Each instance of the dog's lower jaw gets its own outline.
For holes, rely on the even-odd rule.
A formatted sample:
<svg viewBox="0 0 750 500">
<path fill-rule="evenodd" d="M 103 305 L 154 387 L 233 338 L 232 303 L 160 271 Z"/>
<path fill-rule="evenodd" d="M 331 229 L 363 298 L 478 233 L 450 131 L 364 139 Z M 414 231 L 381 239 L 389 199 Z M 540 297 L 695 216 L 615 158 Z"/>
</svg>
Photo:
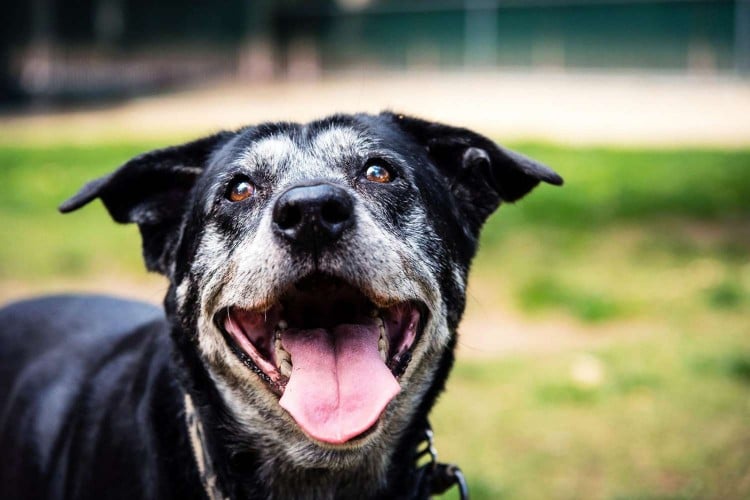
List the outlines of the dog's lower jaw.
<svg viewBox="0 0 750 500">
<path fill-rule="evenodd" d="M 202 420 L 212 423 L 207 430 L 208 450 L 216 466 L 219 482 L 225 494 L 233 498 L 308 498 L 312 499 L 361 498 L 362 492 L 382 492 L 388 483 L 388 469 L 394 446 L 388 441 L 381 442 L 379 446 L 370 446 L 365 454 L 355 449 L 332 451 L 327 457 L 319 447 L 302 436 L 297 436 L 290 444 L 279 438 L 279 431 L 272 432 L 254 425 L 255 431 L 235 416 L 237 412 L 225 400 L 228 388 L 214 379 L 206 386 L 193 388 L 195 398 L 198 405 Z M 374 494 L 377 499 L 381 494 Z"/>
<path fill-rule="evenodd" d="M 214 422 L 213 439 L 220 444 L 215 446 L 218 462 L 226 464 L 219 478 L 220 484 L 224 484 L 228 494 L 238 498 L 294 498 L 327 499 L 350 498 L 398 498 L 406 492 L 412 492 L 416 469 L 415 454 L 416 446 L 422 435 L 425 418 L 434 401 L 433 391 L 425 389 L 424 394 L 410 394 L 388 416 L 388 428 L 379 430 L 374 439 L 367 440 L 359 448 L 352 446 L 344 449 L 340 447 L 322 448 L 297 431 L 294 439 L 283 440 L 258 427 L 256 431 L 236 419 L 231 403 L 224 407 L 228 388 L 214 379 L 212 383 L 222 401 L 201 406 L 207 421 Z"/>
</svg>

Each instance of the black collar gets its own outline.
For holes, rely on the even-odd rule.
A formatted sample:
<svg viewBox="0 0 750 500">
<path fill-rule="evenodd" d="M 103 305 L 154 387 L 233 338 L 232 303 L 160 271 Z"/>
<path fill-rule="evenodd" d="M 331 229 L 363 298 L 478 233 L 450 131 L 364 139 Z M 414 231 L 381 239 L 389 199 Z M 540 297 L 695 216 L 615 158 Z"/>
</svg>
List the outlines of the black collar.
<svg viewBox="0 0 750 500">
<path fill-rule="evenodd" d="M 433 432 L 428 422 L 424 421 L 424 427 L 423 438 L 418 442 L 415 460 L 417 464 L 416 477 L 412 493 L 407 497 L 415 500 L 428 498 L 434 495 L 442 494 L 454 485 L 458 487 L 461 500 L 469 500 L 468 486 L 462 472 L 456 465 L 437 462 L 437 451 L 434 445 Z M 212 460 L 207 450 L 205 434 L 199 415 L 189 394 L 185 392 L 184 401 L 185 421 L 193 456 L 200 476 L 200 480 L 207 497 L 211 500 L 225 500 L 229 499 L 222 492 L 214 469 Z M 418 465 L 425 457 L 429 457 L 425 463 Z"/>
<path fill-rule="evenodd" d="M 429 457 L 428 461 L 416 469 L 417 479 L 412 497 L 416 499 L 428 498 L 434 495 L 439 495 L 447 491 L 454 485 L 458 486 L 460 500 L 469 500 L 469 494 L 468 485 L 462 472 L 458 466 L 453 464 L 439 463 L 437 459 L 437 452 L 434 442 L 434 435 L 429 422 L 425 420 L 424 427 L 424 436 L 417 446 L 416 460 L 418 464 L 424 457 Z"/>
</svg>

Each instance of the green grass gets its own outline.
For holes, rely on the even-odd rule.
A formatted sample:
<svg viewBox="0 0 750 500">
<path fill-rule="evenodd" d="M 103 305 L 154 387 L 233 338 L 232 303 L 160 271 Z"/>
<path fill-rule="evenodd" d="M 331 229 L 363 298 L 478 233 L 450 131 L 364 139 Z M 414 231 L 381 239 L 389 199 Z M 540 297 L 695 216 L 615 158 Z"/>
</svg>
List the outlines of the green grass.
<svg viewBox="0 0 750 500">
<path fill-rule="evenodd" d="M 465 361 L 458 365 L 445 393 L 432 417 L 441 456 L 462 466 L 478 498 L 559 499 L 596 498 L 710 498 L 741 499 L 750 496 L 750 425 L 750 344 L 747 339 L 748 329 L 730 321 L 716 321 L 714 326 L 728 329 L 707 339 L 703 332 L 689 327 L 680 332 L 665 332 L 638 342 L 625 342 L 587 354 L 602 366 L 602 381 L 585 385 L 572 376 L 576 365 L 581 362 L 579 353 L 514 357 L 491 362 Z"/>
<path fill-rule="evenodd" d="M 139 272 L 142 268 L 137 231 L 136 227 L 123 227 L 112 223 L 101 205 L 67 216 L 57 213 L 57 206 L 91 179 L 106 174 L 135 154 L 156 146 L 147 144 L 104 144 L 98 147 L 0 148 L 0 225 L 3 235 L 0 247 L 0 279 L 31 280 L 59 277 L 82 276 L 116 272 Z"/>
<path fill-rule="evenodd" d="M 516 205 L 504 206 L 488 221 L 470 282 L 488 307 L 515 307 L 532 320 L 560 322 L 596 340 L 599 335 L 611 339 L 597 348 L 564 348 L 541 354 L 519 354 L 492 361 L 461 359 L 433 416 L 441 459 L 459 463 L 467 474 L 475 498 L 544 499 L 645 499 L 750 498 L 750 195 L 750 151 L 672 150 L 637 150 L 564 147 L 540 144 L 519 144 L 516 148 L 553 166 L 566 178 L 565 188 L 542 187 Z M 0 284 L 144 273 L 136 228 L 113 224 L 99 202 L 68 216 L 58 215 L 55 207 L 89 180 L 110 171 L 130 157 L 161 144 L 117 143 L 86 146 L 0 147 Z"/>
<path fill-rule="evenodd" d="M 528 155 L 541 160 L 552 166 L 566 179 L 565 190 L 544 189 L 522 202 L 523 208 L 508 215 L 501 223 L 532 222 L 594 229 L 599 226 L 617 221 L 641 221 L 668 216 L 689 217 L 701 220 L 711 220 L 746 216 L 750 210 L 750 151 L 682 150 L 639 150 L 592 148 L 567 149 L 556 146 L 524 144 L 516 146 Z M 490 224 L 491 232 L 499 230 Z"/>
</svg>

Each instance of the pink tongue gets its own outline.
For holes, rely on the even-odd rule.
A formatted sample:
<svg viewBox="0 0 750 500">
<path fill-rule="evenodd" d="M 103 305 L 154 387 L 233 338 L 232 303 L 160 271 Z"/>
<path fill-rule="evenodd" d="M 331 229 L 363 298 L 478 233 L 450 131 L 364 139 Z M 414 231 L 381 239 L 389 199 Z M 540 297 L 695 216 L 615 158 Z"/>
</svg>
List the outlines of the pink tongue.
<svg viewBox="0 0 750 500">
<path fill-rule="evenodd" d="M 377 326 L 361 325 L 340 325 L 335 328 L 332 334 L 323 329 L 303 330 L 289 329 L 282 334 L 282 344 L 291 356 L 293 370 L 279 404 L 287 410 L 307 434 L 323 442 L 341 444 L 369 429 L 377 420 L 388 402 L 398 393 L 400 386 L 380 357 L 378 350 L 379 330 Z"/>
</svg>

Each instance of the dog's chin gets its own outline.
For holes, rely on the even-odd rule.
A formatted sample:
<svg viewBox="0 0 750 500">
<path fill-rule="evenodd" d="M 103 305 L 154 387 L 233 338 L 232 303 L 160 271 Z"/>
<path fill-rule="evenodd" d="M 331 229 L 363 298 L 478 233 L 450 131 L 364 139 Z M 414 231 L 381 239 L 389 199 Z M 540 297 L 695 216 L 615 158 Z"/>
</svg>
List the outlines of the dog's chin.
<svg viewBox="0 0 750 500">
<path fill-rule="evenodd" d="M 289 414 L 304 433 L 314 441 L 328 448 L 359 446 L 375 433 L 388 404 L 400 390 L 400 379 L 410 362 L 412 352 L 420 338 L 429 311 L 421 301 L 367 296 L 363 291 L 339 279 L 323 275 L 311 275 L 295 283 L 277 297 L 260 307 L 236 305 L 221 308 L 214 316 L 214 321 L 231 349 L 245 365 L 262 379 L 267 390 L 278 398 L 278 404 Z"/>
</svg>

